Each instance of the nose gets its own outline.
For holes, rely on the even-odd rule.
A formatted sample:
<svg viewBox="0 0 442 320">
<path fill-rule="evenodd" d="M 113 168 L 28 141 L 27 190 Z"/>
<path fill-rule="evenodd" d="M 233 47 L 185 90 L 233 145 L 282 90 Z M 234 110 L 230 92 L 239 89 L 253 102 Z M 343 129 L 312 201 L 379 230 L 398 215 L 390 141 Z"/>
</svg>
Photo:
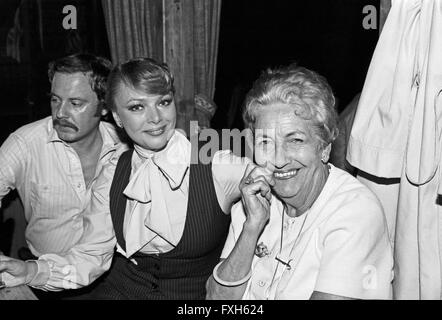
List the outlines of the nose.
<svg viewBox="0 0 442 320">
<path fill-rule="evenodd" d="M 60 103 L 56 108 L 56 117 L 59 119 L 66 118 L 67 116 L 67 102 L 60 102 Z"/>
<path fill-rule="evenodd" d="M 157 107 L 155 106 L 152 107 L 147 109 L 149 110 L 147 116 L 148 123 L 149 122 L 155 124 L 157 124 L 162 121 L 160 120 L 162 119 L 161 114 Z"/>
<path fill-rule="evenodd" d="M 286 155 L 286 151 L 284 147 L 282 146 L 276 146 L 275 154 L 274 165 L 276 169 L 281 169 L 287 165 L 288 163 Z"/>
</svg>

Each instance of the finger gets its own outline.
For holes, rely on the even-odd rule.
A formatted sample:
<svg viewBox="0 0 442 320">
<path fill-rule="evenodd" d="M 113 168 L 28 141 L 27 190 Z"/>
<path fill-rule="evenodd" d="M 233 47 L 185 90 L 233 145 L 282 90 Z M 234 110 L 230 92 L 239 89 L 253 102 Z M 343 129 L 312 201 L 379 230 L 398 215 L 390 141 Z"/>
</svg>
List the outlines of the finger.
<svg viewBox="0 0 442 320">
<path fill-rule="evenodd" d="M 249 176 L 252 171 L 257 167 L 254 163 L 248 163 L 245 171 L 243 177 L 243 179 Z"/>
<path fill-rule="evenodd" d="M 269 214 L 270 204 L 270 202 L 264 197 L 259 194 L 256 197 L 261 204 L 265 209 L 267 214 Z"/>
<path fill-rule="evenodd" d="M 271 191 L 269 186 L 266 183 L 265 186 L 262 188 L 261 188 L 260 192 L 261 196 L 265 198 L 270 201 L 268 195 L 269 195 Z"/>
<path fill-rule="evenodd" d="M 252 179 L 255 181 L 253 182 L 258 181 L 263 181 L 270 185 L 271 186 L 275 185 L 274 184 L 274 181 L 272 176 L 268 176 L 260 175 Z"/>
<path fill-rule="evenodd" d="M 242 189 L 245 185 L 249 184 L 250 178 L 251 180 L 250 173 L 250 172 L 257 166 L 252 163 L 248 163 L 245 171 L 239 185 L 240 189 Z"/>
<path fill-rule="evenodd" d="M 256 180 L 258 177 L 262 177 L 266 180 L 269 185 L 273 186 L 275 183 L 273 176 L 273 171 L 268 168 L 269 167 L 264 167 L 256 166 L 250 173 L 249 175 L 254 179 Z"/>
<path fill-rule="evenodd" d="M 267 161 L 265 162 L 264 171 L 266 172 L 266 176 L 270 185 L 273 186 L 275 185 L 275 180 L 273 175 L 274 171 L 274 167 L 270 164 L 271 163 Z"/>
<path fill-rule="evenodd" d="M 265 197 L 269 202 L 271 202 L 272 196 L 271 190 L 269 186 L 268 190 L 263 190 L 261 191 L 261 195 Z"/>
<path fill-rule="evenodd" d="M 270 191 L 270 188 L 267 182 L 260 180 L 259 180 L 245 186 L 242 190 L 243 194 L 248 195 L 255 195 L 259 193 L 261 193 L 262 190 L 266 190 Z"/>
</svg>

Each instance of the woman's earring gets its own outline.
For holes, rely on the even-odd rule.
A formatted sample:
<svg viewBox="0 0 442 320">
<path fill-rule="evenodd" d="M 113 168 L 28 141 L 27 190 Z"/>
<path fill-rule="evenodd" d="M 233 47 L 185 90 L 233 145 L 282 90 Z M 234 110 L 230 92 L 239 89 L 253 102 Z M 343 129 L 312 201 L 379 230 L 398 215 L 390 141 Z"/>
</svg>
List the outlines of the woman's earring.
<svg viewBox="0 0 442 320">
<path fill-rule="evenodd" d="M 325 164 L 326 164 L 328 160 L 326 155 L 324 154 L 322 154 L 321 161 Z"/>
</svg>

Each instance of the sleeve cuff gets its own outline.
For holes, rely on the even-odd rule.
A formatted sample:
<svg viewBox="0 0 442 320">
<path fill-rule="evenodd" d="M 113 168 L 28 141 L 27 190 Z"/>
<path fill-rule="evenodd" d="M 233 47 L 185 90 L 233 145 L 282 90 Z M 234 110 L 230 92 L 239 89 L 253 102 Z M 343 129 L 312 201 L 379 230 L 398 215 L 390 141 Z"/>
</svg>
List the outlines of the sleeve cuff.
<svg viewBox="0 0 442 320">
<path fill-rule="evenodd" d="M 37 271 L 35 275 L 32 279 L 28 284 L 29 286 L 34 287 L 39 289 L 47 284 L 50 274 L 50 268 L 48 262 L 47 262 L 43 260 L 28 260 L 27 263 L 36 263 L 37 267 Z"/>
</svg>

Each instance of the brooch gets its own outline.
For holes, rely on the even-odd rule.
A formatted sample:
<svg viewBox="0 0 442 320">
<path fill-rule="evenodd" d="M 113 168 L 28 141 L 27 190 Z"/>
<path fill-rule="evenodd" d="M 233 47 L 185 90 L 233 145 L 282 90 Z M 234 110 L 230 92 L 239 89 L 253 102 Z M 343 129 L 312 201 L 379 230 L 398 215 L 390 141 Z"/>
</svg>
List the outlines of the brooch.
<svg viewBox="0 0 442 320">
<path fill-rule="evenodd" d="M 257 245 L 255 249 L 255 255 L 261 258 L 265 256 L 270 255 L 270 253 L 266 245 L 262 242 L 258 244 Z"/>
</svg>

